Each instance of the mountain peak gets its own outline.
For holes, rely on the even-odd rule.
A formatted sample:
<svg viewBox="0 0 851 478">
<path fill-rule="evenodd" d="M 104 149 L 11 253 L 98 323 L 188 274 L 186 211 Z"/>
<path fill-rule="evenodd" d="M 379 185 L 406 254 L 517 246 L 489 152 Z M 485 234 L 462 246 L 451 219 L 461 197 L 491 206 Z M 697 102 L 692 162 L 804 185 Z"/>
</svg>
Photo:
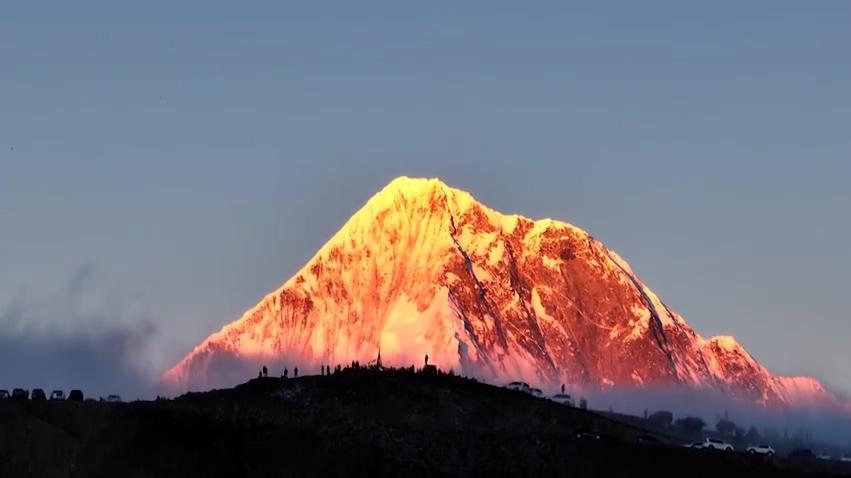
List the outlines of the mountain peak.
<svg viewBox="0 0 851 478">
<path fill-rule="evenodd" d="M 446 196 L 461 195 L 466 196 L 472 199 L 470 195 L 464 191 L 450 187 L 444 181 L 439 178 L 420 178 L 404 176 L 399 176 L 391 181 L 372 197 L 369 202 L 376 201 L 390 202 L 396 197 L 414 198 L 419 197 L 430 197 L 436 194 Z"/>
<path fill-rule="evenodd" d="M 465 212 L 472 204 L 479 204 L 468 192 L 448 186 L 445 182 L 438 178 L 416 178 L 405 176 L 401 176 L 394 179 L 371 198 L 364 209 L 375 211 L 384 208 L 398 208 L 398 203 L 400 198 L 406 202 L 432 202 L 435 206 L 431 212 L 439 210 L 441 204 L 453 212 Z"/>
<path fill-rule="evenodd" d="M 162 377 L 172 389 L 205 388 L 237 384 L 262 364 L 271 365 L 273 370 L 296 367 L 317 371 L 321 365 L 374 361 L 380 349 L 384 364 L 398 366 L 421 364 L 426 353 L 440 368 L 494 382 L 521 380 L 555 391 L 562 383 L 579 387 L 643 387 L 669 383 L 691 387 L 719 387 L 733 395 L 765 404 L 789 404 L 818 393 L 819 387 L 803 380 L 781 382 L 755 361 L 733 337 L 723 336 L 705 340 L 694 331 L 638 278 L 626 261 L 576 226 L 549 219 L 535 221 L 518 215 L 504 215 L 476 201 L 469 193 L 447 186 L 441 179 L 398 177 L 369 199 L 299 272 L 232 323 L 213 334 Z"/>
<path fill-rule="evenodd" d="M 415 177 L 403 176 L 395 177 L 377 194 L 381 194 L 389 190 L 398 190 L 410 193 L 415 193 L 424 190 L 438 188 L 448 188 L 445 182 L 439 178 L 435 177 L 431 178 Z"/>
</svg>

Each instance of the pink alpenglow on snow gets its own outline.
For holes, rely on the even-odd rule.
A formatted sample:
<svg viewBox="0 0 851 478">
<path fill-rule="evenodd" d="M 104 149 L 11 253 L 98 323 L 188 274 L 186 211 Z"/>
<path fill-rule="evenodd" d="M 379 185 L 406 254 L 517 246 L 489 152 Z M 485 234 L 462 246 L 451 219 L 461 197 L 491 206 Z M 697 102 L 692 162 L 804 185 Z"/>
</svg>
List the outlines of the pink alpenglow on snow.
<svg viewBox="0 0 851 478">
<path fill-rule="evenodd" d="M 672 385 L 711 389 L 750 403 L 768 406 L 845 406 L 813 378 L 775 376 L 762 366 L 732 337 L 702 338 L 637 277 L 628 264 L 588 233 L 568 223 L 547 219 L 538 221 L 492 211 L 465 192 L 449 187 L 439 180 L 400 177 L 376 194 L 333 236 L 299 272 L 236 320 L 210 336 L 161 377 L 163 385 L 174 392 L 236 385 L 251 376 L 260 364 L 271 364 L 273 371 L 286 366 L 318 371 L 321 365 L 374 361 L 379 348 L 384 365 L 399 366 L 421 365 L 425 353 L 440 368 L 497 383 L 521 380 L 555 391 L 563 382 L 579 387 L 642 387 Z"/>
</svg>

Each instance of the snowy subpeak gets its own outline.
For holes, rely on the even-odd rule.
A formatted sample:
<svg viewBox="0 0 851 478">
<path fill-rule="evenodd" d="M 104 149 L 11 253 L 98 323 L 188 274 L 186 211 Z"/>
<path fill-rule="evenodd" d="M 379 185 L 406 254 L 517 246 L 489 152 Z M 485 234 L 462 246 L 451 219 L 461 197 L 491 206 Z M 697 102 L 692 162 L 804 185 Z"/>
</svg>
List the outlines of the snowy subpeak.
<svg viewBox="0 0 851 478">
<path fill-rule="evenodd" d="M 401 366 L 420 365 L 425 354 L 440 367 L 495 382 L 521 379 L 553 390 L 563 383 L 581 387 L 644 386 L 671 384 L 718 389 L 733 396 L 764 405 L 815 405 L 836 399 L 815 380 L 801 377 L 776 377 L 759 364 L 731 337 L 701 338 L 636 276 L 626 261 L 584 231 L 567 223 L 548 219 L 536 221 L 517 215 L 503 215 L 477 202 L 469 193 L 449 187 L 439 180 L 400 177 L 376 194 L 332 237 L 300 271 L 239 318 L 213 334 L 162 376 L 163 384 L 173 390 L 203 389 L 240 383 L 262 363 L 278 368 L 319 369 L 320 365 L 373 361 L 380 349 L 384 364 Z"/>
</svg>

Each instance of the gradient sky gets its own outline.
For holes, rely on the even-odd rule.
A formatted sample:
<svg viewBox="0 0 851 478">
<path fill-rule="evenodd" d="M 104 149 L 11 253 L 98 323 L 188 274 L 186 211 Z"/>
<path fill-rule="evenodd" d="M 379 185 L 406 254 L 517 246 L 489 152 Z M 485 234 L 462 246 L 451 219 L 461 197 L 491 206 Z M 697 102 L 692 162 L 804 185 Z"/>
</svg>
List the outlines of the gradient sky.
<svg viewBox="0 0 851 478">
<path fill-rule="evenodd" d="M 15 2 L 0 12 L 0 377 L 0 387 L 81 383 L 99 389 L 129 387 L 130 378 L 157 373 L 291 276 L 370 196 L 397 175 L 440 177 L 498 210 L 566 220 L 589 231 L 627 259 L 642 279 L 704 336 L 733 334 L 774 373 L 816 375 L 841 392 L 851 393 L 851 254 L 848 249 L 851 232 L 851 2 L 595 2 L 591 5 L 472 2 L 302 4 L 279 2 L 103 2 Z"/>
</svg>

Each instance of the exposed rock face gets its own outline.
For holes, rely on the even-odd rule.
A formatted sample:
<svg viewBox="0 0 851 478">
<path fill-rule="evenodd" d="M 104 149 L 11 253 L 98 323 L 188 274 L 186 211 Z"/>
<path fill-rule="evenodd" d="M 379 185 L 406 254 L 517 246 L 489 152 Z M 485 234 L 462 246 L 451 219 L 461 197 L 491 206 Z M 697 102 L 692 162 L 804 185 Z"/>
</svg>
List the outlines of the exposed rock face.
<svg viewBox="0 0 851 478">
<path fill-rule="evenodd" d="M 747 401 L 770 406 L 831 403 L 837 400 L 812 378 L 774 376 L 751 357 L 732 337 L 702 338 L 640 281 L 626 262 L 586 232 L 567 223 L 547 219 L 535 221 L 516 215 L 503 215 L 480 204 L 468 193 L 448 187 L 439 180 L 397 178 L 377 194 L 328 241 L 301 271 L 234 322 L 208 338 L 162 377 L 165 385 L 180 391 L 238 384 L 261 363 L 272 364 L 275 371 L 285 366 L 318 372 L 320 365 L 373 361 L 380 350 L 384 365 L 421 365 L 425 354 L 442 368 L 496 382 L 521 379 L 552 390 L 564 383 L 586 387 L 680 385 L 711 388 Z"/>
</svg>

